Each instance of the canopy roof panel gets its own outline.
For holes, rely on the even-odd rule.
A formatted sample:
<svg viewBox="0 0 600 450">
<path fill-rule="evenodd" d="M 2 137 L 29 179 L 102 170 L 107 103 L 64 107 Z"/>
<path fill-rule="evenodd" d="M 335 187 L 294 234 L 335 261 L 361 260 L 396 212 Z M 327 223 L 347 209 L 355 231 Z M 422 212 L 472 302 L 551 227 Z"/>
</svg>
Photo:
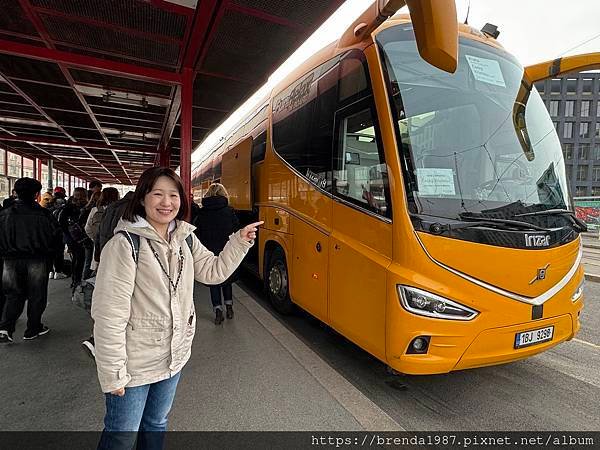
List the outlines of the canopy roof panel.
<svg viewBox="0 0 600 450">
<path fill-rule="evenodd" d="M 161 151 L 171 151 L 171 167 L 179 166 L 181 86 L 183 68 L 194 70 L 192 141 L 195 146 L 266 80 L 269 74 L 341 4 L 344 0 L 213 0 L 183 1 L 143 0 L 0 0 L 0 145 L 16 153 L 45 160 L 53 159 L 55 167 L 87 180 L 96 179 L 110 183 L 135 183 L 142 170 L 155 164 Z"/>
</svg>

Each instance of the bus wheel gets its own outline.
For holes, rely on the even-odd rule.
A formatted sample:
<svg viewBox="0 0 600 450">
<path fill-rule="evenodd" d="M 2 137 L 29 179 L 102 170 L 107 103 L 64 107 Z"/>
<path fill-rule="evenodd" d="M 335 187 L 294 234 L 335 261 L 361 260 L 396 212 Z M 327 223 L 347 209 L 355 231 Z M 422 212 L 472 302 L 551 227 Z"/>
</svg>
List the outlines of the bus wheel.
<svg viewBox="0 0 600 450">
<path fill-rule="evenodd" d="M 276 311 L 282 314 L 290 314 L 293 310 L 293 304 L 289 296 L 289 282 L 287 266 L 284 251 L 280 248 L 276 248 L 273 252 L 271 256 L 267 273 L 268 273 L 267 287 L 269 299 Z"/>
</svg>

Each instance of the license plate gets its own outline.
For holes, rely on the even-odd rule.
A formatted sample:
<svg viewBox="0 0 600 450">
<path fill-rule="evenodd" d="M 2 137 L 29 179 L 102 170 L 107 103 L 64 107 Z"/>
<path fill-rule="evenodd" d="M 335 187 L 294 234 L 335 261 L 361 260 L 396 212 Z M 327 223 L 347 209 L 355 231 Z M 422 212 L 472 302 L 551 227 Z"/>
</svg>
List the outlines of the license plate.
<svg viewBox="0 0 600 450">
<path fill-rule="evenodd" d="M 515 334 L 515 344 L 514 346 L 516 349 L 538 344 L 544 342 L 552 340 L 553 336 L 554 327 L 551 326 L 535 330 L 522 332 Z"/>
</svg>

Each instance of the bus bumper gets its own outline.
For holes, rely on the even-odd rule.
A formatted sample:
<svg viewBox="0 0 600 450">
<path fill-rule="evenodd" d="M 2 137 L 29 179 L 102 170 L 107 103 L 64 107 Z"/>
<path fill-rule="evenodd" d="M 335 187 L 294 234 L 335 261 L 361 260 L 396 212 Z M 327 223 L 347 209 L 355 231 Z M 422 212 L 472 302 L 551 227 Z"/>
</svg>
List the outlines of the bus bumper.
<svg viewBox="0 0 600 450">
<path fill-rule="evenodd" d="M 407 342 L 403 343 L 404 348 L 394 356 L 388 358 L 388 364 L 394 369 L 401 373 L 419 375 L 447 373 L 452 371 L 501 364 L 519 360 L 542 352 L 560 343 L 573 338 L 580 328 L 579 318 L 580 304 L 576 309 L 566 314 L 549 318 L 501 327 L 482 330 L 475 337 L 457 333 L 428 332 L 425 327 L 414 333 L 414 336 L 423 335 L 431 336 L 428 352 L 424 354 L 406 354 L 406 348 Z M 515 349 L 515 337 L 517 333 L 545 328 L 549 326 L 555 326 L 552 340 L 521 348 Z"/>
</svg>

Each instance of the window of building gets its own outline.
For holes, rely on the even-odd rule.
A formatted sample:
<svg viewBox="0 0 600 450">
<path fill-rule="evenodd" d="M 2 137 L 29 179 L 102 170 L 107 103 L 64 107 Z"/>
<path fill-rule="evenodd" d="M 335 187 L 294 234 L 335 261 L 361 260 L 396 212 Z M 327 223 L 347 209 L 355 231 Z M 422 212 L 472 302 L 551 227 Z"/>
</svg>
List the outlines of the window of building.
<svg viewBox="0 0 600 450">
<path fill-rule="evenodd" d="M 566 93 L 569 94 L 576 94 L 577 92 L 577 79 L 567 79 L 566 82 Z"/>
<path fill-rule="evenodd" d="M 594 166 L 593 169 L 593 181 L 600 181 L 600 166 Z"/>
<path fill-rule="evenodd" d="M 560 94 L 561 92 L 562 79 L 552 79 L 551 82 L 551 94 Z"/>
<path fill-rule="evenodd" d="M 565 117 L 570 117 L 574 116 L 574 111 L 575 101 L 573 100 L 569 100 L 565 102 L 565 114 L 564 112 Z"/>
<path fill-rule="evenodd" d="M 600 187 L 592 187 L 592 196 L 600 196 Z"/>
<path fill-rule="evenodd" d="M 559 122 L 553 121 L 553 124 L 555 129 L 558 134 L 559 131 Z"/>
<path fill-rule="evenodd" d="M 36 178 L 34 175 L 34 160 L 32 160 L 28 158 L 23 158 L 23 176 L 26 177 L 32 178 Z"/>
<path fill-rule="evenodd" d="M 585 186 L 576 186 L 576 191 L 575 196 L 578 197 L 583 197 L 587 195 L 587 187 Z"/>
<path fill-rule="evenodd" d="M 595 160 L 599 160 L 600 162 L 600 143 L 596 143 L 594 146 L 593 155 L 593 159 Z"/>
<path fill-rule="evenodd" d="M 587 100 L 585 100 L 581 102 L 580 116 L 583 117 L 589 117 L 590 113 L 590 111 L 591 101 Z"/>
<path fill-rule="evenodd" d="M 545 81 L 535 82 L 535 86 L 539 94 L 543 95 L 545 90 Z"/>
<path fill-rule="evenodd" d="M 567 143 L 563 144 L 563 155 L 565 160 L 572 160 L 573 156 L 574 144 L 570 143 Z"/>
<path fill-rule="evenodd" d="M 600 117 L 600 101 L 598 101 L 596 107 L 596 116 L 599 117 Z"/>
<path fill-rule="evenodd" d="M 42 184 L 42 185 L 47 187 L 48 177 L 48 168 L 47 164 L 42 164 L 41 176 L 40 181 Z"/>
<path fill-rule="evenodd" d="M 21 156 L 10 152 L 8 152 L 8 176 L 19 178 L 21 177 Z"/>
<path fill-rule="evenodd" d="M 600 122 L 597 122 L 595 125 L 595 133 L 594 133 L 596 138 L 600 138 Z"/>
<path fill-rule="evenodd" d="M 563 152 L 565 160 L 572 160 L 573 158 L 573 154 L 574 144 L 570 143 L 566 143 L 564 144 L 563 145 Z"/>
<path fill-rule="evenodd" d="M 582 138 L 588 138 L 590 137 L 589 124 L 590 126 L 589 122 L 581 122 L 579 128 L 579 137 Z"/>
<path fill-rule="evenodd" d="M 5 166 L 6 150 L 2 149 L 0 149 L 0 174 L 3 175 L 7 175 L 3 172 L 5 172 Z"/>
<path fill-rule="evenodd" d="M 582 78 L 582 93 L 585 94 L 592 94 L 593 90 L 593 79 L 588 78 L 584 78 L 583 80 Z"/>
<path fill-rule="evenodd" d="M 572 138 L 573 136 L 573 122 L 566 122 L 564 123 L 563 134 L 563 138 Z"/>
<path fill-rule="evenodd" d="M 556 100 L 552 100 L 549 104 L 549 112 L 552 117 L 554 117 L 558 116 L 559 108 L 560 101 Z"/>
<path fill-rule="evenodd" d="M 587 181 L 588 167 L 586 166 L 578 166 L 577 168 L 577 172 L 576 181 Z"/>
<path fill-rule="evenodd" d="M 578 159 L 581 160 L 588 160 L 589 158 L 589 153 L 590 145 L 588 144 L 579 144 L 578 155 Z"/>
</svg>

